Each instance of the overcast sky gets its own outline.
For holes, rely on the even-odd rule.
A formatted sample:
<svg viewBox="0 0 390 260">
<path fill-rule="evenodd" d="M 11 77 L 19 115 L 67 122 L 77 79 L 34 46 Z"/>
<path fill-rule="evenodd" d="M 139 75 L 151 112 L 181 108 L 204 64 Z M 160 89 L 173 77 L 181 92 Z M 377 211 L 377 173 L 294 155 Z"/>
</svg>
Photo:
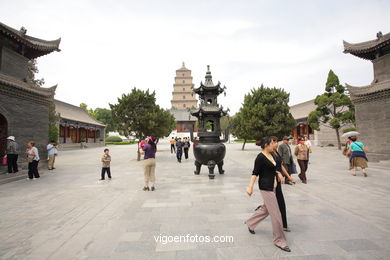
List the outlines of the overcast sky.
<svg viewBox="0 0 390 260">
<path fill-rule="evenodd" d="M 357 86 L 368 85 L 373 79 L 372 63 L 343 52 L 343 40 L 353 43 L 375 39 L 377 31 L 388 33 L 390 29 L 390 1 L 319 1 L 309 0 L 305 1 L 193 0 L 171 0 L 63 1 L 0 0 L 0 21 L 17 29 L 24 25 L 29 35 L 47 40 L 53 40 L 61 37 L 60 51 L 38 58 L 39 76 L 45 79 L 45 88 L 58 84 L 56 98 L 75 105 L 85 102 L 91 107 L 108 107 L 108 103 L 116 103 L 119 96 L 130 91 L 134 87 L 156 91 L 157 101 L 163 108 L 170 108 L 175 72 L 184 61 L 193 74 L 195 87 L 205 78 L 206 66 L 210 64 L 214 82 L 220 81 L 227 87 L 227 96 L 219 98 L 219 103 L 231 109 L 231 115 L 238 111 L 245 94 L 262 83 L 266 86 L 282 88 L 290 93 L 290 105 L 310 100 L 323 92 L 328 72 L 332 68 L 342 82 Z"/>
</svg>

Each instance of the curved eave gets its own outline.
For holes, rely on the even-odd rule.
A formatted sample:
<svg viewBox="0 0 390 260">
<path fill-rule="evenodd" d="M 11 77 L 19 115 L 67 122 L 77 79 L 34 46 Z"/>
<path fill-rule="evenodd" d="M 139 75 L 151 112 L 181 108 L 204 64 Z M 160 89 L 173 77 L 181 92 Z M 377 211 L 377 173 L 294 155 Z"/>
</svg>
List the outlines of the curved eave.
<svg viewBox="0 0 390 260">
<path fill-rule="evenodd" d="M 26 47 L 31 49 L 35 51 L 36 52 L 30 52 L 30 58 L 35 58 L 49 53 L 55 51 L 60 51 L 59 47 L 61 40 L 61 38 L 55 39 L 57 40 L 48 41 L 36 38 L 31 36 L 25 35 L 23 35 L 18 31 L 2 23 L 0 23 L 0 30 L 4 35 L 13 40 L 26 46 Z"/>
<path fill-rule="evenodd" d="M 185 72 L 192 71 L 186 68 L 182 68 L 184 67 L 181 68 L 175 71 L 180 72 Z"/>
<path fill-rule="evenodd" d="M 370 84 L 370 85 L 360 87 L 354 86 L 352 86 L 346 83 L 346 87 L 352 96 L 360 96 L 371 95 L 371 94 L 380 92 L 384 91 L 388 91 L 390 88 L 390 80 L 382 82 Z"/>
<path fill-rule="evenodd" d="M 205 107 L 200 107 L 202 108 L 198 108 L 195 110 L 191 110 L 190 113 L 193 114 L 199 114 L 200 112 L 204 113 L 213 114 L 220 114 L 221 112 L 225 114 L 227 114 L 227 111 L 224 111 L 223 108 L 219 107 L 218 110 L 208 110 L 203 108 Z"/>
<path fill-rule="evenodd" d="M 193 91 L 197 94 L 201 94 L 203 92 L 203 93 L 213 91 L 218 91 L 218 93 L 221 93 L 225 90 L 219 86 L 221 85 L 219 84 L 218 84 L 214 86 L 204 86 L 203 84 L 198 88 L 194 88 Z M 203 90 L 202 92 L 201 90 L 202 88 Z"/>
<path fill-rule="evenodd" d="M 355 56 L 365 59 L 371 60 L 375 59 L 375 55 L 377 51 L 378 50 L 387 46 L 390 45 L 390 33 L 384 35 L 380 38 L 375 40 L 368 41 L 360 43 L 351 43 L 344 41 L 343 40 L 344 49 L 344 53 L 349 53 Z"/>
<path fill-rule="evenodd" d="M 58 85 L 55 85 L 49 88 L 44 88 L 32 86 L 25 82 L 17 80 L 13 78 L 3 74 L 0 74 L 0 83 L 9 86 L 14 87 L 21 90 L 35 94 L 48 98 L 52 98 L 54 97 L 57 86 Z"/>
<path fill-rule="evenodd" d="M 201 83 L 201 87 L 211 89 L 215 89 L 220 88 L 220 84 L 222 83 L 218 82 L 216 85 L 209 86 L 211 85 L 204 85 L 202 81 Z"/>
</svg>

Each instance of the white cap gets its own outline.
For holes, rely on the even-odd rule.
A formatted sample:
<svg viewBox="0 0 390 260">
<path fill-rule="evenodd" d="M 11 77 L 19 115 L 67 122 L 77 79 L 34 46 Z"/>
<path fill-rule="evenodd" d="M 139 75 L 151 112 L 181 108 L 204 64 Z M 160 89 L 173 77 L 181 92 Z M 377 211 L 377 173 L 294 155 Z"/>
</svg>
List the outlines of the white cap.
<svg viewBox="0 0 390 260">
<path fill-rule="evenodd" d="M 14 136 L 10 136 L 6 139 L 10 140 L 15 141 L 15 137 Z"/>
</svg>

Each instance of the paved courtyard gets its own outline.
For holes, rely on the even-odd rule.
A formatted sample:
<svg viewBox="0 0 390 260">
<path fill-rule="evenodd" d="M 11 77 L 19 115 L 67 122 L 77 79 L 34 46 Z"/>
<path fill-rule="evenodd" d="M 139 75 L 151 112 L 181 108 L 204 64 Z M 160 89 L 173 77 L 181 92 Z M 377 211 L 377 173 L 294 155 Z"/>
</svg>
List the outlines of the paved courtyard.
<svg viewBox="0 0 390 260">
<path fill-rule="evenodd" d="M 286 234 L 292 253 L 283 252 L 273 245 L 270 218 L 257 227 L 255 236 L 250 234 L 243 223 L 261 202 L 261 197 L 257 189 L 254 196 L 248 197 L 245 193 L 255 158 L 260 149 L 249 143 L 245 151 L 240 150 L 242 144 L 227 144 L 227 154 L 225 162 L 226 175 L 217 175 L 213 181 L 207 178 L 207 168 L 203 167 L 200 176 L 193 175 L 193 156 L 179 165 L 168 149 L 169 144 L 160 144 L 157 161 L 157 191 L 142 192 L 143 182 L 142 162 L 136 162 L 136 146 L 111 146 L 113 180 L 99 181 L 101 148 L 90 148 L 85 150 L 63 151 L 57 159 L 55 172 L 41 171 L 41 179 L 33 181 L 22 180 L 0 185 L 0 259 L 202 259 L 390 259 L 390 164 L 369 164 L 368 179 L 361 176 L 353 177 L 347 169 L 347 162 L 335 148 L 315 148 L 308 172 L 308 184 L 283 185 L 289 225 L 292 232 Z M 154 240 L 159 236 L 233 236 L 234 242 L 207 243 L 203 242 L 162 243 Z"/>
</svg>

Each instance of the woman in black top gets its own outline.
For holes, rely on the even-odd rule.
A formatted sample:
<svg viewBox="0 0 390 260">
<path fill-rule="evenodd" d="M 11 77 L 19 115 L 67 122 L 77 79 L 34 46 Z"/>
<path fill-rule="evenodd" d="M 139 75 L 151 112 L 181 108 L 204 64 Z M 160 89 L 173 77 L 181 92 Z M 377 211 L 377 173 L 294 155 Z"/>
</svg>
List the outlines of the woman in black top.
<svg viewBox="0 0 390 260">
<path fill-rule="evenodd" d="M 275 191 L 277 184 L 276 162 L 271 153 L 274 149 L 275 141 L 273 141 L 272 137 L 264 137 L 259 143 L 262 148 L 262 152 L 256 157 L 253 173 L 246 191 L 250 197 L 253 193 L 253 186 L 258 176 L 259 178 L 258 182 L 260 191 L 264 201 L 264 204 L 245 222 L 250 233 L 255 234 L 254 229 L 259 223 L 269 215 L 271 215 L 271 219 L 273 230 L 273 241 L 276 246 L 285 251 L 290 252 L 283 230 L 283 227 L 281 215 L 277 201 Z"/>
<path fill-rule="evenodd" d="M 276 190 L 276 196 L 281 214 L 283 223 L 283 230 L 290 233 L 290 229 L 288 227 L 287 222 L 286 207 L 284 198 L 282 190 L 282 184 L 284 180 L 284 178 L 282 175 L 286 176 L 289 181 L 295 184 L 295 180 L 290 176 L 286 170 L 283 165 L 283 160 L 282 158 L 277 151 L 278 145 L 278 141 L 277 137 L 272 137 L 275 142 L 274 146 L 274 150 L 272 153 L 276 163 L 276 170 L 279 176 L 277 185 Z"/>
</svg>

